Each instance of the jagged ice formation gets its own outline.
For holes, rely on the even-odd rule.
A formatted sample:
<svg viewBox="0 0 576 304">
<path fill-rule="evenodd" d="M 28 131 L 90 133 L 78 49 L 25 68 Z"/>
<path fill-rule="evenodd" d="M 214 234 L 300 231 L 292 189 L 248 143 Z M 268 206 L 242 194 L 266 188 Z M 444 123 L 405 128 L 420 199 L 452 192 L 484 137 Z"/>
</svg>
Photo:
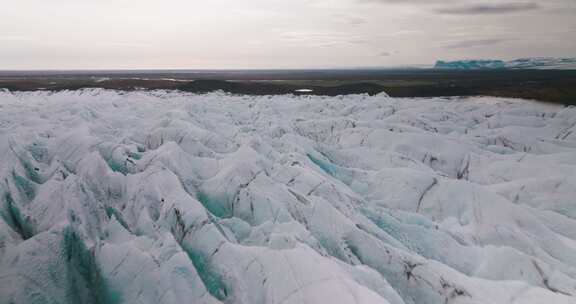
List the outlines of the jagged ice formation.
<svg viewBox="0 0 576 304">
<path fill-rule="evenodd" d="M 195 95 L 173 92 L 121 92 L 100 90 L 18 93 L 0 92 L 0 303 L 310 303 L 379 303 L 402 304 L 443 303 L 576 303 L 576 108 L 527 101 L 482 97 L 471 98 L 395 99 L 384 96 L 307 97 L 303 96 L 251 97 L 220 94 Z"/>
</svg>

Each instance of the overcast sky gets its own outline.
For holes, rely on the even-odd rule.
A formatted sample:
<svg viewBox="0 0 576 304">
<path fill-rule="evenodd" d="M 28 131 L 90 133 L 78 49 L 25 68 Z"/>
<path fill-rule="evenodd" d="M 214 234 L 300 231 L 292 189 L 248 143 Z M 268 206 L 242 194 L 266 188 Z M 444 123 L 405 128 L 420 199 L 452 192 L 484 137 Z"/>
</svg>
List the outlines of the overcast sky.
<svg viewBox="0 0 576 304">
<path fill-rule="evenodd" d="M 212 68 L 317 68 L 344 67 L 386 67 L 433 63 L 438 59 L 450 60 L 472 58 L 510 59 L 535 56 L 576 57 L 576 0 L 499 0 L 201 0 L 0 0 L 0 69 L 53 69 Z"/>
</svg>

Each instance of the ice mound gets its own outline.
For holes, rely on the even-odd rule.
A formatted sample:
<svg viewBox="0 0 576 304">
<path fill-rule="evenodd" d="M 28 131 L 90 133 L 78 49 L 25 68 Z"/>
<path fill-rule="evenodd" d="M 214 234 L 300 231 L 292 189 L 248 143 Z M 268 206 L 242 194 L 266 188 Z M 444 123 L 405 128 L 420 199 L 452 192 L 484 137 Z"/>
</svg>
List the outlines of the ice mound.
<svg viewBox="0 0 576 304">
<path fill-rule="evenodd" d="M 101 90 L 84 90 L 66 92 L 0 93 L 0 303 L 12 303 L 366 303 L 414 304 L 434 303 L 576 303 L 576 108 L 519 100 L 491 98 L 392 99 L 384 95 L 332 97 L 296 96 L 256 97 L 219 94 L 195 95 L 172 92 L 120 92 Z"/>
</svg>

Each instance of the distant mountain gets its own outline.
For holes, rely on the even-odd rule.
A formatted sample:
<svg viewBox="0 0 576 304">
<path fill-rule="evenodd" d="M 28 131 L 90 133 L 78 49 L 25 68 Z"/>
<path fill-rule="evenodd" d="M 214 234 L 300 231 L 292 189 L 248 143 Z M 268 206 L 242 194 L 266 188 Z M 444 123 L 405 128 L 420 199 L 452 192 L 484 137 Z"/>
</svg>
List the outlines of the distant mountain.
<svg viewBox="0 0 576 304">
<path fill-rule="evenodd" d="M 576 69 L 576 58 L 558 58 L 540 57 L 538 58 L 525 58 L 508 61 L 496 60 L 470 60 L 448 61 L 437 61 L 434 67 L 436 69 L 467 70 L 480 70 L 503 69 Z"/>
<path fill-rule="evenodd" d="M 514 69 L 576 69 L 576 58 L 551 58 L 543 57 L 541 58 L 526 58 L 513 60 L 506 63 L 507 68 Z"/>
<path fill-rule="evenodd" d="M 434 68 L 437 69 L 465 70 L 471 70 L 494 69 L 502 69 L 506 68 L 505 62 L 500 60 L 461 60 L 459 61 L 437 61 Z"/>
</svg>

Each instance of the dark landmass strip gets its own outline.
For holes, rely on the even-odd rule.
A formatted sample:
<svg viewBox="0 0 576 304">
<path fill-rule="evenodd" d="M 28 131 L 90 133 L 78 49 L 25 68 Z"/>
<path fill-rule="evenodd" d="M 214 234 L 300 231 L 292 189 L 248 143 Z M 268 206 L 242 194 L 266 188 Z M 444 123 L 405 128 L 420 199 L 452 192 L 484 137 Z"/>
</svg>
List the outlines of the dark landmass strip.
<svg viewBox="0 0 576 304">
<path fill-rule="evenodd" d="M 498 70 L 466 71 L 423 69 L 373 70 L 367 69 L 349 70 L 206 70 L 202 71 L 182 70 L 96 71 L 0 71 L 0 88 L 12 91 L 26 91 L 43 90 L 56 91 L 89 88 L 98 88 L 122 90 L 180 90 L 188 92 L 203 93 L 219 90 L 236 94 L 261 95 L 294 94 L 325 95 L 330 96 L 361 93 L 374 94 L 385 92 L 394 97 L 476 96 L 477 95 L 531 99 L 572 105 L 576 104 L 576 70 Z M 303 88 L 311 91 L 298 92 Z"/>
</svg>

